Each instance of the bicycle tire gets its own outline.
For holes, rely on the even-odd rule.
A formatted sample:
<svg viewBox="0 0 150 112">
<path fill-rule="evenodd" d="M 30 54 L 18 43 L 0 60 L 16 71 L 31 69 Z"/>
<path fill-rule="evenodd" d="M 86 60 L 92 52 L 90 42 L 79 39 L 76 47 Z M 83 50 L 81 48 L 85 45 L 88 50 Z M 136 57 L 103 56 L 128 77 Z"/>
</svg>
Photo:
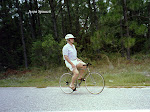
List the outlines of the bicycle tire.
<svg viewBox="0 0 150 112">
<path fill-rule="evenodd" d="M 104 88 L 105 84 L 103 76 L 99 73 L 98 73 L 92 72 L 94 73 L 89 73 L 89 74 L 86 78 L 85 82 L 86 88 L 91 94 L 98 94 L 102 92 Z"/>
<path fill-rule="evenodd" d="M 73 90 L 69 87 L 72 79 L 72 77 L 71 73 L 64 73 L 60 78 L 59 82 L 60 86 L 60 88 L 64 93 L 69 94 L 73 92 Z"/>
</svg>

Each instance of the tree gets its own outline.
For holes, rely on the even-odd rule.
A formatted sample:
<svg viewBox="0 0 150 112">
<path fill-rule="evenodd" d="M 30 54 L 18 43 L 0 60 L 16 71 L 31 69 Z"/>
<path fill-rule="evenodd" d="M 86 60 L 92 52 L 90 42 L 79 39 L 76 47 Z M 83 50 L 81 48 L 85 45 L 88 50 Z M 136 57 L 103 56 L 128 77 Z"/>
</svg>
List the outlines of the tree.
<svg viewBox="0 0 150 112">
<path fill-rule="evenodd" d="M 70 7 L 71 5 L 69 4 L 71 4 L 70 1 L 71 0 L 65 0 L 65 2 L 67 9 L 68 16 L 69 22 L 69 32 L 72 32 L 72 22 L 71 15 L 70 12 L 71 14 Z"/>
<path fill-rule="evenodd" d="M 148 4 L 148 9 L 147 7 L 148 11 L 148 31 L 147 36 L 148 40 L 147 45 L 148 43 L 147 52 L 147 53 L 150 52 L 150 2 L 146 3 Z"/>
<path fill-rule="evenodd" d="M 44 42 L 45 37 L 53 37 L 53 39 L 48 38 L 56 44 L 64 43 L 64 37 L 67 33 L 71 33 L 76 36 L 77 46 L 76 46 L 79 52 L 92 59 L 95 59 L 99 54 L 104 53 L 121 53 L 124 57 L 126 52 L 127 59 L 130 59 L 132 55 L 136 53 L 143 52 L 148 54 L 150 51 L 150 5 L 149 0 L 21 0 L 23 1 L 15 0 L 1 0 L 0 3 L 0 48 L 1 52 L 0 57 L 0 66 L 6 66 L 12 68 L 16 68 L 25 64 L 26 68 L 31 62 L 33 62 L 31 54 L 33 53 L 31 49 L 34 44 L 32 43 L 40 41 Z M 52 56 L 51 59 L 56 61 L 54 57 L 49 53 L 48 49 L 50 49 L 52 44 L 46 48 L 45 46 L 46 52 L 42 51 L 42 57 Z M 62 44 L 59 48 L 59 53 L 53 49 L 54 54 L 58 54 L 58 58 L 62 58 L 60 48 L 61 50 Z M 39 13 L 39 10 L 45 11 L 49 11 L 52 13 Z M 27 13 L 31 11 L 37 11 L 38 13 Z M 43 50 L 43 46 L 38 45 Z M 41 58 L 45 60 L 48 58 Z M 50 59 L 47 60 L 50 62 Z"/>
<path fill-rule="evenodd" d="M 20 1 L 16 0 L 16 8 L 18 8 L 18 12 L 19 16 L 18 19 L 19 17 L 19 23 L 20 27 L 21 37 L 23 47 L 23 51 L 24 57 L 25 68 L 28 68 L 27 56 L 26 51 L 26 47 L 24 39 L 24 34 L 23 29 L 22 18 L 21 11 L 19 6 L 19 2 Z"/>
<path fill-rule="evenodd" d="M 41 66 L 46 69 L 49 69 L 51 65 L 54 66 L 60 64 L 61 64 L 61 59 L 63 58 L 60 58 L 61 52 L 60 46 L 59 45 L 57 41 L 55 41 L 53 37 L 51 36 L 53 35 L 48 34 L 50 35 L 48 35 L 44 37 L 43 38 L 42 40 L 38 40 L 34 42 L 33 43 L 31 59 L 32 57 L 32 64 L 37 67 L 40 67 Z"/>
<path fill-rule="evenodd" d="M 56 20 L 56 16 L 55 12 L 56 2 L 53 0 L 49 0 L 49 2 L 51 9 L 51 14 L 53 26 L 54 30 L 55 38 L 58 42 L 58 37 L 57 39 L 58 36 L 57 26 L 56 22 L 57 24 Z"/>
<path fill-rule="evenodd" d="M 76 8 L 75 13 L 75 20 L 76 30 L 76 34 L 78 34 L 80 30 L 79 15 L 79 1 L 77 0 L 75 0 L 75 10 Z"/>
<path fill-rule="evenodd" d="M 127 5 L 126 0 L 123 0 L 123 8 L 124 22 L 126 32 L 125 36 L 127 39 L 126 50 L 127 48 L 127 59 L 131 59 L 130 56 L 130 46 L 128 44 L 130 40 L 131 36 L 130 38 L 129 29 L 128 22 L 127 9 Z"/>
<path fill-rule="evenodd" d="M 98 30 L 98 20 L 96 10 L 96 4 L 95 0 L 93 0 L 93 7 L 94 11 L 93 14 L 94 18 L 93 16 L 94 19 L 95 29 Z"/>
</svg>

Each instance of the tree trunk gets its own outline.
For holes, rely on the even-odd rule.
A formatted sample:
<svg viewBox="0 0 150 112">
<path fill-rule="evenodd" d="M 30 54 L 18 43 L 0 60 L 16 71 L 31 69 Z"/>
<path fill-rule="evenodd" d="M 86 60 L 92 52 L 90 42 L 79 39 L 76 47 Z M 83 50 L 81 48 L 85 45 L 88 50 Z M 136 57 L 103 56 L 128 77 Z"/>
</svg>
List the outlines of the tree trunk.
<svg viewBox="0 0 150 112">
<path fill-rule="evenodd" d="M 69 23 L 69 33 L 72 33 L 72 22 L 71 17 L 69 4 L 69 0 L 66 0 L 66 4 L 68 13 Z"/>
<path fill-rule="evenodd" d="M 49 0 L 49 2 L 51 9 L 51 14 L 53 26 L 55 37 L 55 38 L 58 42 L 58 38 L 56 37 L 58 37 L 57 28 L 56 19 L 55 10 L 54 6 L 55 8 L 54 3 L 54 1 L 53 0 Z"/>
<path fill-rule="evenodd" d="M 121 40 L 121 56 L 124 57 L 125 57 L 125 53 L 124 42 L 125 41 Z M 120 20 L 120 23 L 121 35 L 120 35 L 122 39 L 123 37 L 123 30 L 122 26 L 123 28 L 122 20 Z"/>
<path fill-rule="evenodd" d="M 98 23 L 96 11 L 96 7 L 95 0 L 93 0 L 93 4 L 94 12 L 94 21 L 96 30 L 98 30 Z"/>
<path fill-rule="evenodd" d="M 25 66 L 26 70 L 28 68 L 27 57 L 26 52 L 26 48 L 24 38 L 23 26 L 22 21 L 22 20 L 21 16 L 22 18 L 21 13 L 18 0 L 16 0 L 16 6 L 18 9 L 19 19 L 19 23 L 20 27 L 21 37 L 23 48 L 24 58 Z"/>
<path fill-rule="evenodd" d="M 79 16 L 79 5 L 78 0 L 75 0 L 75 4 L 76 8 L 75 12 L 76 16 L 76 37 L 79 33 L 80 29 Z"/>
<path fill-rule="evenodd" d="M 148 2 L 148 12 L 149 16 L 148 29 L 147 37 L 148 39 L 148 51 L 147 51 L 149 54 L 150 50 L 150 2 Z"/>
<path fill-rule="evenodd" d="M 65 33 L 65 26 L 64 26 L 64 16 L 63 16 L 63 10 L 61 9 L 61 12 L 60 13 L 61 13 L 61 19 L 62 19 L 61 25 L 62 25 L 62 34 L 63 34 L 63 38 L 65 36 L 66 33 Z M 61 7 L 62 8 L 62 7 Z"/>
<path fill-rule="evenodd" d="M 40 20 L 38 8 L 38 5 L 37 0 L 34 0 L 37 13 L 37 17 L 36 15 L 37 19 L 38 31 L 38 36 L 40 36 L 41 38 L 42 34 L 41 29 Z"/>
<path fill-rule="evenodd" d="M 95 32 L 95 30 L 97 25 L 96 25 L 95 17 L 97 16 L 94 13 L 91 5 L 91 0 L 89 0 L 87 1 L 88 3 L 87 4 L 88 4 L 88 7 L 89 9 L 88 10 L 90 11 L 88 13 L 89 13 L 89 23 L 90 23 L 90 29 L 92 29 L 90 30 L 92 34 L 92 33 Z M 95 1 L 95 0 L 92 0 Z M 94 6 L 95 6 L 95 5 Z M 96 11 L 96 10 L 95 10 Z M 96 12 L 95 13 L 96 13 Z"/>
<path fill-rule="evenodd" d="M 92 17 L 93 19 L 92 9 L 90 0 L 88 0 L 89 13 L 89 15 L 91 26 L 93 26 L 92 23 L 93 25 L 92 19 L 93 21 Z"/>
<path fill-rule="evenodd" d="M 34 14 L 29 14 L 31 26 L 31 30 L 33 31 L 31 31 L 33 39 L 36 39 L 37 35 L 36 34 L 36 29 L 35 18 Z M 32 12 L 33 8 L 32 0 L 30 0 L 29 5 L 30 3 L 30 8 L 29 8 Z"/>
<path fill-rule="evenodd" d="M 126 38 L 130 38 L 129 31 L 128 23 L 127 12 L 126 0 L 123 0 L 123 7 L 124 19 L 125 23 L 123 24 L 125 24 L 126 32 Z M 127 49 L 127 59 L 130 60 L 131 59 L 130 56 L 130 47 L 125 48 Z"/>
<path fill-rule="evenodd" d="M 29 1 L 29 5 L 28 6 L 27 0 L 25 0 L 25 4 L 27 5 L 25 5 L 27 9 L 27 11 L 29 14 L 29 20 L 31 31 L 32 39 L 35 40 L 35 33 L 33 28 L 33 24 L 31 14 L 30 15 L 29 10 L 32 10 L 32 5 L 31 0 Z"/>
</svg>

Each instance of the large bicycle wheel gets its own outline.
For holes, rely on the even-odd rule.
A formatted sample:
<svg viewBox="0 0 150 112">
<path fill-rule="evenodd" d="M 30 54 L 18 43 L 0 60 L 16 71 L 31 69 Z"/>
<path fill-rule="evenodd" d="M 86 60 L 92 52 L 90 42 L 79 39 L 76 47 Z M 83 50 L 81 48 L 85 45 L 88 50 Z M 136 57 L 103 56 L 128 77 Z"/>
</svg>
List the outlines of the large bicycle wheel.
<svg viewBox="0 0 150 112">
<path fill-rule="evenodd" d="M 73 92 L 73 90 L 69 87 L 72 79 L 72 75 L 69 73 L 65 73 L 60 77 L 60 81 L 59 82 L 61 90 L 65 93 L 69 93 L 68 94 Z"/>
<path fill-rule="evenodd" d="M 86 88 L 90 93 L 94 94 L 98 94 L 102 92 L 104 88 L 105 85 L 103 76 L 98 73 L 93 73 L 95 72 L 91 73 L 86 77 L 86 78 L 85 82 Z"/>
</svg>

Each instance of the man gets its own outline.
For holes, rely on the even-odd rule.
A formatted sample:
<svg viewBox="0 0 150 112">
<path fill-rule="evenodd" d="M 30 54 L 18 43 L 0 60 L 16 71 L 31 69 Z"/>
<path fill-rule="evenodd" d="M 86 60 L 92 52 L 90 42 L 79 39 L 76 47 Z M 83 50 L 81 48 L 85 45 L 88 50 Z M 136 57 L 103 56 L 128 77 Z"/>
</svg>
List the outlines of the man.
<svg viewBox="0 0 150 112">
<path fill-rule="evenodd" d="M 74 92 L 76 89 L 74 85 L 74 83 L 77 78 L 79 76 L 78 81 L 79 80 L 83 80 L 84 81 L 86 80 L 82 78 L 84 72 L 85 66 L 82 66 L 86 64 L 81 60 L 78 58 L 77 57 L 77 51 L 74 45 L 73 46 L 74 40 L 75 37 L 71 34 L 67 34 L 65 37 L 65 38 L 67 42 L 67 43 L 63 48 L 62 53 L 63 51 L 63 57 L 65 61 L 66 67 L 68 67 L 70 70 L 71 71 L 73 72 L 72 80 L 70 86 L 70 87 Z M 78 69 L 82 69 L 79 71 L 78 71 Z M 80 77 L 79 74 L 79 73 L 80 71 Z"/>
</svg>

